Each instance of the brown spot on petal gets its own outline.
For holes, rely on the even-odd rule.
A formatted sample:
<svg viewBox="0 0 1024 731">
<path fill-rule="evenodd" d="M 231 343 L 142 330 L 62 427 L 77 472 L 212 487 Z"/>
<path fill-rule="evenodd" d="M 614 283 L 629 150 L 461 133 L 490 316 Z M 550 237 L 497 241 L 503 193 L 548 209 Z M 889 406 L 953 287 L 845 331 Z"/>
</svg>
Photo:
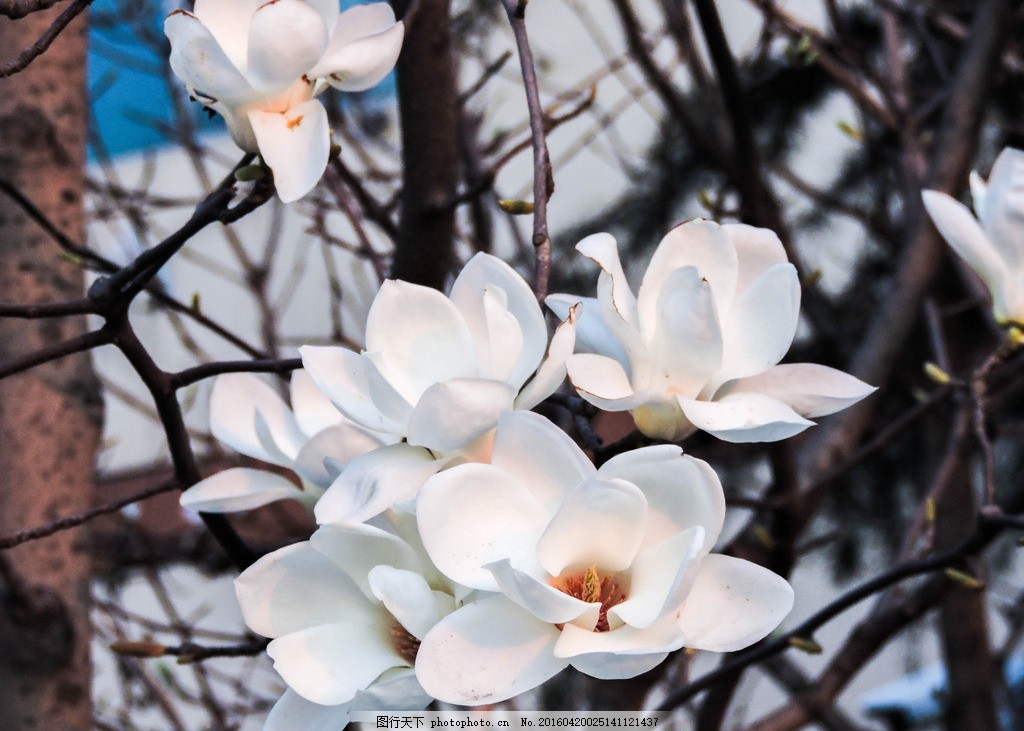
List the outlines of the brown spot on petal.
<svg viewBox="0 0 1024 731">
<path fill-rule="evenodd" d="M 303 119 L 303 115 L 300 115 L 294 119 L 286 121 L 287 129 L 291 130 L 300 125 Z"/>
</svg>

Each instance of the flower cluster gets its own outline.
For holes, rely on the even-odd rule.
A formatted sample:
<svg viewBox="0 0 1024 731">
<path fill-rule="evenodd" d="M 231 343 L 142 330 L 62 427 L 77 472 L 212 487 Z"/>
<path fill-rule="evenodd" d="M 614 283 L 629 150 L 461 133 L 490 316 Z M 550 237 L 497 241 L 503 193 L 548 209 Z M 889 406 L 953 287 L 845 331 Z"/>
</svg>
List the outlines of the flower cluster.
<svg viewBox="0 0 1024 731">
<path fill-rule="evenodd" d="M 797 434 L 813 423 L 806 418 L 830 414 L 862 399 L 875 389 L 842 372 L 815 364 L 778 364 L 793 342 L 799 320 L 800 287 L 795 269 L 788 261 L 781 242 L 772 231 L 739 224 L 723 225 L 699 219 L 677 226 L 662 239 L 647 268 L 636 297 L 630 288 L 618 256 L 615 240 L 609 234 L 597 234 L 581 241 L 576 248 L 601 266 L 597 298 L 585 300 L 580 317 L 580 340 L 584 351 L 568 361 L 569 379 L 582 397 L 603 410 L 632 412 L 639 430 L 652 437 L 676 441 L 699 429 L 730 442 L 778 441 Z M 580 298 L 555 294 L 547 302 L 562 315 Z"/>
<path fill-rule="evenodd" d="M 971 177 L 971 191 L 977 218 L 963 205 L 945 193 L 929 190 L 923 192 L 924 205 L 939 232 L 954 250 L 981 278 L 991 294 L 995 319 L 1003 325 L 1024 325 L 1024 241 L 1019 232 L 1021 219 L 1024 215 L 1024 152 L 1008 147 L 998 156 L 987 183 L 975 172 Z"/>
<path fill-rule="evenodd" d="M 673 443 L 699 428 L 730 441 L 779 440 L 868 394 L 870 387 L 839 371 L 811 364 L 778 365 L 792 341 L 798 318 L 799 284 L 776 236 L 765 230 L 694 221 L 675 228 L 660 245 L 634 298 L 610 235 L 591 236 L 577 247 L 602 267 L 596 299 L 555 294 L 547 302 L 565 320 L 549 338 L 541 309 L 526 282 L 505 262 L 480 253 L 465 265 L 448 295 L 404 282 L 386 281 L 370 308 L 363 352 L 337 347 L 302 347 L 303 370 L 293 376 L 290 407 L 255 376 L 221 376 L 215 383 L 211 408 L 212 432 L 239 452 L 295 472 L 295 479 L 241 467 L 216 475 L 186 491 L 182 503 L 205 510 L 242 510 L 288 496 L 311 506 L 320 527 L 309 540 L 268 554 L 237 578 L 237 596 L 250 629 L 273 640 L 267 650 L 289 688 L 271 714 L 267 728 L 313 728 L 344 723 L 352 709 L 417 710 L 433 699 L 470 706 L 498 702 L 540 685 L 567 666 L 600 679 L 626 679 L 648 671 L 680 647 L 727 653 L 747 646 L 770 633 L 792 609 L 793 591 L 784 579 L 759 565 L 713 552 L 726 513 L 722 486 L 712 467 L 669 442 L 621 452 L 597 468 L 564 430 L 532 410 L 569 378 L 582 397 L 604 410 L 631 410 L 641 432 Z"/>
<path fill-rule="evenodd" d="M 170 66 L 193 98 L 224 117 L 235 143 L 244 151 L 258 153 L 274 175 L 275 188 L 283 202 L 293 202 L 308 193 L 322 176 L 329 158 L 330 134 L 326 109 L 316 97 L 330 86 L 345 91 L 362 91 L 380 83 L 395 65 L 404 39 L 404 27 L 387 3 L 359 5 L 340 13 L 338 0 L 196 0 L 193 13 L 177 10 L 168 16 L 163 27 L 171 45 Z"/>
</svg>

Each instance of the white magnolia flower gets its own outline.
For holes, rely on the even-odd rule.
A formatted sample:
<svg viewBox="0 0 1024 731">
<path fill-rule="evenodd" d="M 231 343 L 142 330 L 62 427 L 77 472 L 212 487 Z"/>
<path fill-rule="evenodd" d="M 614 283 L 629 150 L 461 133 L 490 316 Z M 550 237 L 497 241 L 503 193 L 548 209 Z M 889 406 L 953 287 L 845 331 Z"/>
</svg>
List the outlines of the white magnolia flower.
<svg viewBox="0 0 1024 731">
<path fill-rule="evenodd" d="M 777 236 L 771 231 L 738 224 L 724 225 L 698 219 L 677 226 L 662 239 L 648 266 L 636 298 L 626 280 L 613 236 L 599 233 L 581 241 L 576 249 L 601 265 L 597 299 L 584 298 L 579 319 L 580 351 L 567 360 L 568 377 L 584 399 L 607 411 L 631 410 L 639 430 L 650 437 L 676 441 L 699 429 L 731 442 L 774 441 L 792 436 L 813 423 L 806 418 L 833 413 L 865 397 L 875 389 L 838 370 L 815 364 L 778 364 L 791 345 L 798 323 L 800 295 L 799 280 Z M 552 295 L 547 302 L 561 317 L 581 297 Z"/>
<path fill-rule="evenodd" d="M 263 731 L 318 731 L 322 729 L 341 730 L 348 724 L 352 712 L 415 711 L 425 708 L 431 701 L 419 685 L 414 674 L 404 667 L 384 672 L 367 689 L 357 691 L 351 701 L 335 705 L 324 705 L 307 700 L 289 687 L 272 708 L 263 726 Z"/>
<path fill-rule="evenodd" d="M 404 36 L 404 27 L 387 3 L 360 5 L 340 13 L 338 0 L 196 0 L 194 14 L 179 9 L 168 16 L 163 27 L 171 45 L 170 67 L 195 98 L 224 117 L 234 140 L 246 152 L 258 152 L 273 172 L 278 194 L 285 203 L 299 199 L 313 188 L 326 168 L 330 146 L 330 132 L 325 108 L 315 97 L 330 85 L 345 91 L 362 91 L 379 83 L 396 64 Z"/>
<path fill-rule="evenodd" d="M 596 678 L 631 678 L 656 666 L 672 651 L 685 646 L 714 651 L 731 651 L 750 645 L 774 629 L 792 608 L 793 593 L 787 581 L 754 563 L 709 553 L 721 530 L 725 509 L 721 484 L 707 463 L 685 456 L 672 444 L 622 453 L 597 470 L 565 434 L 537 414 L 518 412 L 502 416 L 490 464 L 461 464 L 436 474 L 420 489 L 416 513 L 424 546 L 435 565 L 455 582 L 486 592 L 440 620 L 423 638 L 416 665 L 417 676 L 426 692 L 442 701 L 470 705 L 497 702 L 537 686 L 568 665 Z"/>
<path fill-rule="evenodd" d="M 512 409 L 530 409 L 552 393 L 565 379 L 565 359 L 571 354 L 575 336 L 574 316 L 560 326 L 549 344 L 543 314 L 528 284 L 509 266 L 494 256 L 481 253 L 468 262 L 453 284 L 450 297 L 430 288 L 398 281 L 386 281 L 371 306 L 366 327 L 366 348 L 361 354 L 339 347 L 302 347 L 300 351 L 306 370 L 342 413 L 363 427 L 407 441 L 360 457 L 345 469 L 317 507 L 317 519 L 322 523 L 366 520 L 397 501 L 411 498 L 425 479 L 452 460 L 487 461 L 500 413 Z"/>
<path fill-rule="evenodd" d="M 421 710 L 431 701 L 416 681 L 413 669 L 420 642 L 433 625 L 456 607 L 455 591 L 465 592 L 437 572 L 424 555 L 412 515 L 394 514 L 392 527 L 397 533 L 366 525 L 320 527 L 308 541 L 290 545 L 261 558 L 234 581 L 245 623 L 256 633 L 273 639 L 266 650 L 289 688 L 272 712 L 266 728 L 342 728 L 350 710 Z"/>
<path fill-rule="evenodd" d="M 999 154 L 986 184 L 976 172 L 971 175 L 971 188 L 977 220 L 964 205 L 942 192 L 928 190 L 923 192 L 924 204 L 938 231 L 954 250 L 983 280 L 992 296 L 994 316 L 1000 324 L 1024 324 L 1024 152 L 1008 147 Z"/>
<path fill-rule="evenodd" d="M 268 385 L 252 374 L 242 373 L 224 374 L 215 379 L 210 402 L 210 431 L 218 440 L 242 454 L 292 471 L 299 477 L 300 485 L 280 474 L 255 468 L 229 468 L 199 482 L 181 494 L 181 505 L 197 512 L 223 513 L 249 510 L 283 499 L 295 499 L 311 511 L 316 502 L 349 461 L 391 442 L 386 435 L 374 434 L 347 421 L 318 389 L 303 370 L 293 372 L 291 383 L 291 409 Z"/>
</svg>

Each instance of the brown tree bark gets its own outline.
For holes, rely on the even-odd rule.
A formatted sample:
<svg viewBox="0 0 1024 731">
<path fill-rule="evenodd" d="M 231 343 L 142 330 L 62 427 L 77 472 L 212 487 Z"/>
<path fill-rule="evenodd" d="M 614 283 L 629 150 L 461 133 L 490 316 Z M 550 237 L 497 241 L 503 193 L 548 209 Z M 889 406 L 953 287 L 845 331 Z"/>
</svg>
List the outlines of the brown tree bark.
<svg viewBox="0 0 1024 731">
<path fill-rule="evenodd" d="M 406 24 L 405 42 L 397 66 L 397 85 L 402 135 L 403 185 L 399 234 L 391 273 L 392 277 L 442 290 L 453 261 L 453 244 L 455 228 L 455 207 L 449 204 L 455 194 L 458 178 L 458 102 L 449 23 L 450 0 L 392 0 L 396 13 Z"/>
<path fill-rule="evenodd" d="M 995 690 L 998 684 L 998 669 L 993 657 L 987 618 L 986 592 L 957 587 L 949 595 L 940 608 L 940 636 L 949 680 L 944 726 L 950 731 L 986 731 L 999 727 L 996 707 Z M 970 465 L 962 457 L 946 494 L 937 506 L 936 544 L 939 549 L 953 546 L 966 538 L 975 528 L 976 503 L 973 493 Z"/>
<path fill-rule="evenodd" d="M 89 565 L 81 532 L 74 531 L 25 544 L 0 555 L 0 728 L 11 731 L 26 729 L 88 729 L 92 727 L 89 644 Z M 0 382 L 0 535 L 87 508 L 91 502 L 95 454 L 101 434 L 102 404 L 88 354 L 57 360 Z M 87 110 L 85 90 L 85 19 L 80 16 L 66 28 L 53 45 L 24 71 L 0 82 L 0 178 L 20 190 L 60 229 L 78 241 L 84 237 L 83 194 Z M 82 295 L 83 269 L 63 258 L 48 236 L 5 196 L 0 196 L 0 300 L 8 302 L 49 302 Z M 80 335 L 87 324 L 81 317 L 22 321 L 0 318 L 0 361 Z M 0 49 L 9 54 L 46 31 L 60 10 L 55 8 L 15 21 L 0 17 Z"/>
</svg>

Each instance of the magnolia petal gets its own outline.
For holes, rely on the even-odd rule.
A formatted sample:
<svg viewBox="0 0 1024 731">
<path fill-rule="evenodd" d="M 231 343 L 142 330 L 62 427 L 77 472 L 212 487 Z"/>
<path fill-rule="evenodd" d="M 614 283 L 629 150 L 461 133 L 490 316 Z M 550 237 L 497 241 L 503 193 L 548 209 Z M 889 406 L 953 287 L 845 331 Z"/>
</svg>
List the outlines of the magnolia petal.
<svg viewBox="0 0 1024 731">
<path fill-rule="evenodd" d="M 987 286 L 992 296 L 997 317 L 1005 317 L 1009 314 L 1007 284 L 1009 277 L 1007 266 L 1001 254 L 995 247 L 966 207 L 946 194 L 936 191 L 927 190 L 922 193 L 924 204 L 937 230 L 958 255 L 977 273 Z M 992 203 L 987 199 L 986 208 Z"/>
<path fill-rule="evenodd" d="M 329 33 L 333 31 L 338 18 L 340 14 L 340 9 L 338 0 L 305 0 L 311 6 L 319 13 L 325 24 L 325 26 Z"/>
<path fill-rule="evenodd" d="M 284 90 L 305 74 L 317 62 L 327 46 L 329 29 L 319 11 L 303 0 L 274 0 L 260 6 L 250 19 L 247 55 L 247 78 L 255 88 L 265 93 L 272 93 Z"/>
<path fill-rule="evenodd" d="M 404 39 L 405 27 L 401 21 L 377 33 L 354 40 L 338 47 L 333 38 L 326 52 L 310 72 L 311 77 L 325 78 L 331 86 L 346 92 L 364 91 L 378 84 L 391 72 L 398 60 Z M 344 18 L 338 20 L 340 26 Z"/>
<path fill-rule="evenodd" d="M 979 220 L 984 220 L 986 217 L 986 210 L 987 184 L 977 171 L 972 171 L 969 176 L 969 186 L 972 198 L 973 207 Z"/>
<path fill-rule="evenodd" d="M 568 318 L 557 327 L 553 336 L 547 354 L 534 376 L 515 400 L 515 409 L 529 410 L 553 394 L 559 388 L 566 377 L 566 362 L 573 353 L 576 337 L 576 319 L 574 311 L 570 311 Z"/>
<path fill-rule="evenodd" d="M 360 39 L 375 36 L 390 29 L 396 25 L 394 11 L 388 3 L 381 2 L 354 6 L 341 13 L 334 24 L 328 46 L 321 60 L 310 72 L 311 77 L 317 78 L 328 76 L 334 71 L 334 57 L 348 45 Z"/>
<path fill-rule="evenodd" d="M 336 705 L 352 700 L 357 691 L 367 688 L 379 675 L 390 668 L 407 664 L 391 647 L 390 628 L 382 622 L 367 624 L 348 621 L 342 623 L 324 624 L 287 635 L 268 644 L 267 653 L 274 661 L 274 667 L 291 688 L 308 700 L 325 705 Z"/>
<path fill-rule="evenodd" d="M 243 151 L 253 153 L 259 153 L 259 147 L 246 110 L 244 106 L 237 108 L 229 104 L 217 102 L 208 106 L 223 117 L 233 141 Z"/>
<path fill-rule="evenodd" d="M 315 514 L 318 524 L 360 523 L 379 514 L 396 503 L 413 498 L 422 484 L 440 468 L 441 464 L 428 450 L 402 443 L 383 447 L 352 459 L 330 486 L 316 505 Z"/>
<path fill-rule="evenodd" d="M 255 413 L 255 421 L 254 426 L 256 435 L 261 447 L 272 463 L 282 465 L 292 465 L 306 440 L 305 435 L 301 433 L 290 414 L 288 414 L 290 423 L 294 428 L 289 441 L 283 444 L 279 443 L 280 430 L 274 428 L 263 413 L 258 408 Z"/>
<path fill-rule="evenodd" d="M 194 93 L 204 102 L 236 102 L 254 95 L 254 91 L 247 80 L 230 59 L 209 29 L 199 18 L 182 10 L 178 10 L 168 15 L 164 22 L 164 31 L 171 44 L 169 63 L 174 74 Z"/>
<path fill-rule="evenodd" d="M 788 351 L 796 332 L 800 306 L 800 284 L 795 268 L 789 263 L 772 266 L 737 297 L 728 319 L 724 320 L 722 366 L 709 390 L 714 390 L 726 380 L 748 376 L 760 373 L 777 364 Z"/>
<path fill-rule="evenodd" d="M 739 223 L 722 224 L 722 229 L 736 249 L 738 266 L 736 292 L 741 293 L 769 269 L 774 265 L 788 263 L 788 256 L 778 235 L 772 230 Z"/>
<path fill-rule="evenodd" d="M 371 590 L 403 628 L 416 638 L 422 640 L 430 629 L 442 618 L 455 610 L 454 599 L 449 595 L 432 590 L 423 576 L 413 571 L 404 570 L 384 565 L 377 565 L 369 573 L 369 582 Z"/>
<path fill-rule="evenodd" d="M 413 411 L 408 428 L 408 442 L 413 445 L 422 446 L 441 454 L 452 454 L 466 448 L 482 436 L 496 427 L 501 413 L 511 408 L 515 392 L 510 384 L 500 381 L 466 378 L 455 378 L 442 383 L 437 383 L 426 389 Z"/>
<path fill-rule="evenodd" d="M 429 556 L 438 569 L 452 580 L 469 587 L 494 591 L 497 587 L 494 576 L 483 566 L 508 557 L 520 567 L 532 567 L 537 538 L 543 530 L 549 515 L 530 491 L 506 473 L 490 465 L 467 463 L 450 468 L 433 476 L 420 490 L 416 508 L 417 521 L 423 543 Z"/>
<path fill-rule="evenodd" d="M 514 411 L 501 414 L 491 460 L 491 464 L 505 473 L 520 485 L 525 486 L 544 507 L 548 515 L 553 514 L 569 493 L 596 472 L 590 460 L 567 434 L 541 415 L 523 411 Z"/>
<path fill-rule="evenodd" d="M 645 400 L 643 394 L 639 394 L 634 391 L 629 377 L 618 361 L 602 355 L 577 353 L 566 359 L 566 369 L 570 381 L 583 399 L 599 408 L 609 411 L 622 411 L 634 408 Z"/>
<path fill-rule="evenodd" d="M 343 422 L 343 417 L 326 394 L 317 387 L 315 382 L 308 372 L 303 369 L 293 371 L 290 383 L 290 402 L 296 422 L 301 430 L 308 436 L 313 436 L 325 429 Z"/>
<path fill-rule="evenodd" d="M 725 555 L 711 554 L 702 559 L 693 586 L 677 616 L 678 626 L 685 636 L 687 647 L 718 652 L 729 652 L 742 649 L 767 636 L 789 613 L 793 606 L 794 596 L 792 588 L 786 580 L 765 568 L 753 563 Z"/>
<path fill-rule="evenodd" d="M 283 476 L 260 470 L 245 468 L 229 468 L 197 483 L 183 492 L 180 497 L 180 505 L 196 512 L 225 513 L 250 510 L 286 498 L 298 498 L 302 493 L 296 485 Z"/>
<path fill-rule="evenodd" d="M 478 253 L 465 266 L 453 284 L 450 297 L 465 319 L 477 343 L 490 342 L 490 349 L 503 349 L 516 355 L 515 362 L 506 379 L 518 389 L 537 368 L 548 346 L 548 336 L 543 314 L 530 287 L 514 269 L 502 260 L 490 254 Z M 494 341 L 497 334 L 484 318 L 486 293 L 499 289 L 504 295 L 504 307 L 518 325 L 522 342 L 521 348 L 514 348 L 513 343 Z"/>
<path fill-rule="evenodd" d="M 576 247 L 577 251 L 595 261 L 611 280 L 610 297 L 615 311 L 623 321 L 636 329 L 640 327 L 637 317 L 637 301 L 628 283 L 619 257 L 616 240 L 611 234 L 600 233 L 588 236 L 578 243 Z"/>
<path fill-rule="evenodd" d="M 349 423 L 341 423 L 324 429 L 312 437 L 306 444 L 295 459 L 294 469 L 301 477 L 321 487 L 327 487 L 339 476 L 341 468 L 357 457 L 384 446 L 384 442 L 373 433 Z"/>
<path fill-rule="evenodd" d="M 657 305 L 657 319 L 652 329 L 648 331 L 648 346 L 655 371 L 650 387 L 673 394 L 690 397 L 695 397 L 723 363 L 723 334 L 719 324 L 710 283 L 703 278 L 696 267 L 687 266 L 674 270 L 662 283 Z"/>
<path fill-rule="evenodd" d="M 194 13 L 211 32 L 232 62 L 240 70 L 244 70 L 247 56 L 248 34 L 249 23 L 254 13 L 266 0 L 195 0 Z"/>
<path fill-rule="evenodd" d="M 689 588 L 699 564 L 694 561 L 700 555 L 705 533 L 700 525 L 686 530 L 659 544 L 641 551 L 631 565 L 629 597 L 620 604 L 610 608 L 608 614 L 635 628 L 647 628 L 667 614 L 677 609 Z"/>
<path fill-rule="evenodd" d="M 370 360 L 363 356 L 346 349 L 338 347 L 303 346 L 299 350 L 305 368 L 318 387 L 324 392 L 345 416 L 371 430 L 404 436 L 412 407 L 384 378 Z"/>
<path fill-rule="evenodd" d="M 399 667 L 387 670 L 366 689 L 358 691 L 351 705 L 353 711 L 412 711 L 424 709 L 434 700 L 425 693 L 420 685 L 412 668 Z"/>
<path fill-rule="evenodd" d="M 484 566 L 494 576 L 498 589 L 507 597 L 539 619 L 552 624 L 570 623 L 588 614 L 584 622 L 590 628 L 595 626 L 599 617 L 600 603 L 588 603 L 562 592 L 525 572 L 514 568 L 507 558 Z"/>
<path fill-rule="evenodd" d="M 352 6 L 339 14 L 334 25 L 331 36 L 331 46 L 327 51 L 335 50 L 357 39 L 374 35 L 394 25 L 396 21 L 396 17 L 391 6 L 385 2 L 379 2 Z"/>
<path fill-rule="evenodd" d="M 366 348 L 383 376 L 398 390 L 409 403 L 415 404 L 430 385 L 456 378 L 472 378 L 478 376 L 475 346 L 464 318 L 450 299 L 432 288 L 400 281 L 387 280 L 382 285 L 369 310 L 366 329 Z"/>
<path fill-rule="evenodd" d="M 791 407 L 802 416 L 813 418 L 833 413 L 854 404 L 878 389 L 842 371 L 817 364 L 799 363 L 777 365 L 762 373 L 729 383 L 719 393 L 723 395 L 731 393 L 759 393 L 775 398 Z"/>
<path fill-rule="evenodd" d="M 535 367 L 536 363 L 532 364 L 529 371 L 523 373 L 520 364 L 524 344 L 522 328 L 513 314 L 508 309 L 507 295 L 500 288 L 490 287 L 483 294 L 482 301 L 474 308 L 478 314 L 483 313 L 484 328 L 481 334 L 474 333 L 479 364 L 479 371 L 482 377 L 509 382 L 517 391 Z M 468 325 L 471 317 L 465 315 L 466 310 L 462 309 Z"/>
<path fill-rule="evenodd" d="M 630 566 L 643 538 L 647 509 L 647 504 L 642 492 L 633 484 L 620 480 L 603 480 L 595 477 L 583 483 L 570 493 L 547 525 L 537 544 L 537 557 L 545 570 L 552 576 L 559 576 L 565 571 L 595 566 L 602 572 L 622 571 Z"/>
<path fill-rule="evenodd" d="M 597 652 L 573 656 L 570 663 L 575 669 L 584 674 L 601 680 L 618 680 L 632 678 L 649 671 L 661 663 L 668 656 L 668 652 L 636 654 L 606 653 Z"/>
<path fill-rule="evenodd" d="M 316 186 L 327 166 L 330 146 L 330 131 L 326 110 L 318 100 L 313 99 L 294 106 L 283 113 L 254 110 L 249 112 L 248 116 L 259 147 L 260 155 L 273 172 L 275 187 L 282 202 L 289 203 L 301 198 Z"/>
<path fill-rule="evenodd" d="M 755 393 L 733 393 L 717 401 L 701 401 L 689 399 L 678 399 L 686 416 L 693 425 L 727 442 L 739 443 L 779 441 L 799 433 L 814 423 L 804 418 L 783 402 L 771 397 Z"/>
<path fill-rule="evenodd" d="M 638 326 L 636 300 L 627 282 L 618 254 L 614 238 L 607 234 L 596 234 L 585 239 L 577 245 L 577 249 L 594 260 L 602 269 L 597 286 L 597 298 L 601 318 L 606 326 L 614 335 L 626 357 L 628 365 L 624 365 L 630 373 L 633 386 L 638 389 L 645 388 L 649 377 L 649 362 L 645 343 Z"/>
<path fill-rule="evenodd" d="M 723 489 L 715 472 L 706 462 L 683 454 L 681 449 L 674 445 L 657 445 L 624 452 L 612 458 L 598 470 L 597 474 L 600 479 L 621 479 L 636 485 L 644 494 L 648 503 L 647 521 L 641 550 L 656 545 L 691 527 L 700 526 L 705 533 L 701 553 L 707 553 L 714 545 L 723 526 L 726 508 Z"/>
<path fill-rule="evenodd" d="M 1024 264 L 1024 178 L 1024 152 L 1011 148 L 1005 148 L 999 155 L 993 166 L 987 185 L 984 207 L 977 211 L 983 229 L 1005 263 L 1009 272 L 1019 272 Z"/>
<path fill-rule="evenodd" d="M 625 625 L 609 632 L 588 632 L 574 625 L 565 625 L 555 649 L 556 656 L 570 659 L 572 665 L 586 674 L 603 679 L 619 679 L 633 677 L 654 667 L 664 659 L 666 653 L 681 648 L 684 643 L 684 636 L 669 618 L 648 628 L 640 629 Z"/>
<path fill-rule="evenodd" d="M 365 597 L 375 597 L 369 577 L 372 569 L 378 566 L 389 566 L 397 569 L 417 572 L 421 571 L 421 561 L 412 547 L 399 537 L 380 528 L 364 524 L 355 524 L 342 526 L 322 526 L 310 537 L 310 545 L 342 571 L 363 593 Z"/>
<path fill-rule="evenodd" d="M 603 320 L 600 304 L 596 298 L 581 297 L 563 294 L 552 294 L 545 299 L 546 305 L 563 321 L 568 320 L 570 311 L 575 307 L 577 317 L 575 350 L 579 353 L 593 353 L 616 359 L 626 370 L 631 366 L 625 351 L 615 334 Z"/>
<path fill-rule="evenodd" d="M 252 374 L 242 373 L 230 373 L 218 376 L 215 380 L 210 396 L 210 430 L 214 437 L 242 454 L 288 468 L 306 441 L 306 437 L 298 426 L 289 408 L 271 387 Z M 258 416 L 265 427 L 263 440 L 257 427 Z"/>
<path fill-rule="evenodd" d="M 345 607 L 345 617 L 360 622 L 370 621 L 375 611 L 359 589 L 342 571 L 306 541 L 284 547 L 261 558 L 237 577 L 233 584 L 246 626 L 265 637 L 278 637 L 319 625 L 338 621 L 338 607 Z"/>
<path fill-rule="evenodd" d="M 638 306 L 640 330 L 648 338 L 657 326 L 659 302 L 663 285 L 676 269 L 689 266 L 696 267 L 702 278 L 706 279 L 714 296 L 716 310 L 721 321 L 725 322 L 736 291 L 738 264 L 736 250 L 726 232 L 716 223 L 698 218 L 675 227 L 662 239 L 650 260 L 638 293 Z"/>
<path fill-rule="evenodd" d="M 560 633 L 557 628 L 536 618 L 502 595 L 488 597 L 466 605 L 444 619 L 427 634 L 419 649 L 416 665 L 417 676 L 426 693 L 444 702 L 473 706 L 498 702 L 536 687 L 555 675 L 568 664 L 567 660 L 555 657 L 552 651 Z"/>
<path fill-rule="evenodd" d="M 272 708 L 263 727 L 263 731 L 295 731 L 295 729 L 342 729 L 348 724 L 351 704 L 347 703 L 336 705 L 320 705 L 307 700 L 293 690 L 288 688 Z"/>
</svg>

